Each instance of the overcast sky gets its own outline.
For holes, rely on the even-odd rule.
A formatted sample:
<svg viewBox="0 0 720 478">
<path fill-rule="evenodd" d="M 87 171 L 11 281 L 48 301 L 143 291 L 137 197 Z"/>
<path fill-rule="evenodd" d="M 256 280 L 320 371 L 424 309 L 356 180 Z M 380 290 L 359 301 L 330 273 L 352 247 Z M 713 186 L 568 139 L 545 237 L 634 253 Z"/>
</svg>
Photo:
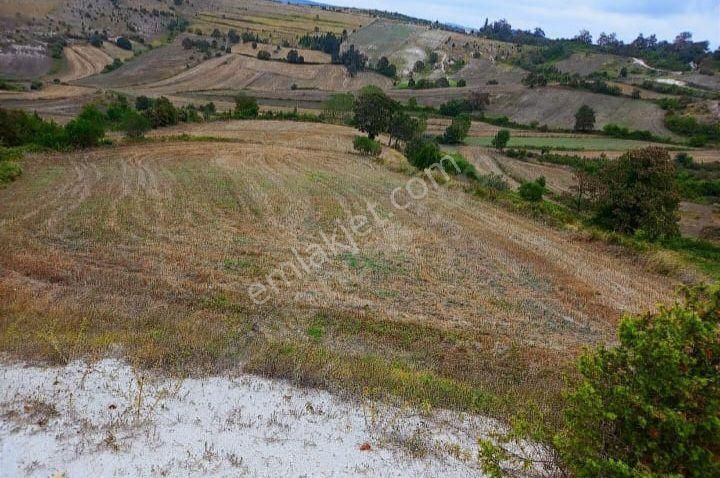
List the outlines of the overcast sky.
<svg viewBox="0 0 720 478">
<path fill-rule="evenodd" d="M 324 0 L 324 3 L 347 6 L 395 11 L 426 19 L 454 23 L 476 28 L 482 26 L 487 16 L 492 21 L 505 17 L 515 28 L 532 29 L 539 26 L 551 37 L 573 37 L 582 27 L 590 30 L 595 39 L 603 31 L 608 33 L 615 32 L 626 42 L 632 41 L 641 32 L 647 35 L 654 33 L 660 38 L 672 41 L 680 31 L 692 31 L 695 40 L 709 40 L 714 50 L 720 43 L 720 0 L 617 0 L 613 1 L 583 0 L 515 0 L 508 2 L 480 0 L 449 0 L 445 1 L 399 0 L 393 2 L 373 0 Z"/>
</svg>

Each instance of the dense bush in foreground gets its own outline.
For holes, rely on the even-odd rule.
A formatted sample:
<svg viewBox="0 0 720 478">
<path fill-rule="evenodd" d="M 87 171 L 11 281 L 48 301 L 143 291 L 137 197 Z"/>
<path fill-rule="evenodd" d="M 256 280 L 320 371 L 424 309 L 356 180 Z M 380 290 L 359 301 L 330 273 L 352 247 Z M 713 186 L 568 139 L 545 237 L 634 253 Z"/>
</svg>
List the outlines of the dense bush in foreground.
<svg viewBox="0 0 720 478">
<path fill-rule="evenodd" d="M 364 155 L 375 156 L 379 156 L 382 150 L 382 146 L 378 142 L 371 139 L 365 136 L 358 136 L 354 138 L 353 145 L 353 149 Z"/>
</svg>

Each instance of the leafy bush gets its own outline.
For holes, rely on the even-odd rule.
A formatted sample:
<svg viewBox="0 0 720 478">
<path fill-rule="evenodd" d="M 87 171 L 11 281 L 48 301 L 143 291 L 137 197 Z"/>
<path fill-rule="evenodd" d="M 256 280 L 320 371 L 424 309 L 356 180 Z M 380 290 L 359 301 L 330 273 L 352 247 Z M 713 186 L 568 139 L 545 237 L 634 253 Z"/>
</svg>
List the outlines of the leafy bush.
<svg viewBox="0 0 720 478">
<path fill-rule="evenodd" d="M 256 99 L 253 97 L 244 93 L 240 93 L 235 98 L 235 109 L 234 114 L 236 118 L 254 118 L 258 116 L 259 111 L 259 107 Z"/>
<path fill-rule="evenodd" d="M 545 180 L 542 176 L 535 181 L 522 183 L 518 190 L 520 197 L 527 201 L 534 202 L 538 202 L 542 200 L 543 195 L 546 191 L 545 186 Z"/>
<path fill-rule="evenodd" d="M 619 327 L 619 345 L 611 349 L 598 349 L 583 356 L 579 364 L 582 380 L 569 395 L 565 431 L 557 436 L 555 441 L 566 464 L 578 478 L 603 476 L 648 478 L 678 476 L 699 478 L 720 476 L 720 449 L 717 444 L 720 432 L 720 290 L 716 286 L 689 290 L 684 303 L 660 308 L 657 313 L 623 319 Z"/>
<path fill-rule="evenodd" d="M 131 51 L 133 49 L 132 44 L 129 39 L 128 39 L 124 37 L 119 37 L 116 41 L 116 45 L 121 48 L 127 50 Z"/>
<path fill-rule="evenodd" d="M 179 115 L 177 110 L 171 102 L 165 97 L 161 97 L 152 101 L 150 107 L 143 112 L 143 113 L 149 121 L 152 128 L 157 128 L 167 126 L 176 125 L 179 121 Z"/>
<path fill-rule="evenodd" d="M 14 161 L 6 160 L 0 160 L 0 184 L 8 183 L 13 181 L 22 174 L 22 170 L 21 166 Z"/>
<path fill-rule="evenodd" d="M 405 150 L 405 154 L 410 164 L 419 169 L 425 169 L 440 161 L 442 156 L 439 146 L 435 142 L 423 138 L 419 138 L 408 143 Z"/>
<path fill-rule="evenodd" d="M 130 111 L 125 114 L 122 125 L 122 129 L 126 132 L 126 136 L 130 138 L 142 138 L 146 132 L 150 130 L 151 127 L 150 122 L 145 116 L 134 111 Z"/>
<path fill-rule="evenodd" d="M 77 147 L 87 147 L 96 146 L 105 133 L 105 118 L 101 112 L 93 105 L 86 105 L 83 109 L 79 116 L 68 123 L 65 127 L 65 131 L 68 144 Z"/>
<path fill-rule="evenodd" d="M 382 146 L 378 142 L 371 139 L 365 136 L 355 136 L 353 143 L 353 148 L 357 151 L 364 155 L 368 155 L 376 157 L 380 155 L 382 151 Z"/>
<path fill-rule="evenodd" d="M 271 53 L 265 50 L 261 50 L 257 53 L 257 57 L 259 60 L 263 60 L 266 61 L 271 59 Z"/>
</svg>

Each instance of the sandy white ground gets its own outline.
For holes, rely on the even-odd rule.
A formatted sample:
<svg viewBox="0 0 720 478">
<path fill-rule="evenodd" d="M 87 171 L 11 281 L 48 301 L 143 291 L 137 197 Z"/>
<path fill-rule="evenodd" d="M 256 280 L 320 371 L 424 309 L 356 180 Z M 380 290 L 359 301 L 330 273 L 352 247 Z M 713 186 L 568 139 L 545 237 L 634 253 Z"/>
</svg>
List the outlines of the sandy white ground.
<svg viewBox="0 0 720 478">
<path fill-rule="evenodd" d="M 246 375 L 200 379 L 173 380 L 141 373 L 120 361 L 106 360 L 90 365 L 76 362 L 61 368 L 28 367 L 21 364 L 0 365 L 0 476 L 8 478 L 18 476 L 111 477 L 164 476 L 334 477 L 338 476 L 395 477 L 481 477 L 476 461 L 476 436 L 490 432 L 497 426 L 492 420 L 441 411 L 420 416 L 416 411 L 375 404 L 346 402 L 328 393 L 296 388 L 286 383 Z M 368 451 L 360 451 L 366 441 L 372 448 Z"/>
</svg>

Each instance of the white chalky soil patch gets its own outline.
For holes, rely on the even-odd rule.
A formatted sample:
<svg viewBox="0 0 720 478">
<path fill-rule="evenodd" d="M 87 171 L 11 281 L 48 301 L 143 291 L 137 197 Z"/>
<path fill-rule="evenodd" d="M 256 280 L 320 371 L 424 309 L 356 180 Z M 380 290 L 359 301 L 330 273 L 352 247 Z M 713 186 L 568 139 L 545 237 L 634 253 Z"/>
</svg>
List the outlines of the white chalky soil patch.
<svg viewBox="0 0 720 478">
<path fill-rule="evenodd" d="M 425 414 L 374 403 L 353 403 L 321 391 L 300 389 L 285 382 L 246 376 L 175 380 L 137 371 L 122 362 L 110 359 L 92 364 L 76 362 L 61 368 L 31 367 L 21 364 L 0 364 L 0 477 L 89 477 L 182 476 L 319 477 L 359 476 L 374 477 L 447 477 L 482 476 L 477 467 L 477 437 L 498 428 L 496 422 L 480 417 L 440 411 Z M 360 450 L 366 442 L 371 450 Z"/>
</svg>

